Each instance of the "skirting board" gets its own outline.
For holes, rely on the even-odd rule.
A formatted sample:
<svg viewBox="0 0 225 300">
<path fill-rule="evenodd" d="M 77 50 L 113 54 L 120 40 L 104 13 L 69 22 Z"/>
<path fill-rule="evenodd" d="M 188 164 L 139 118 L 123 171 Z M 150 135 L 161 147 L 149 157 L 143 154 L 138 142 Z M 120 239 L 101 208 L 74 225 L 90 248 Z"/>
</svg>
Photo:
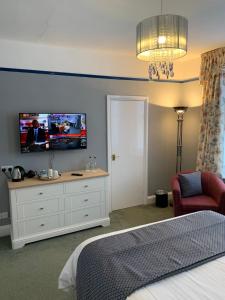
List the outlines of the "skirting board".
<svg viewBox="0 0 225 300">
<path fill-rule="evenodd" d="M 0 237 L 2 237 L 10 235 L 10 224 L 5 225 L 1 226 L 0 227 Z"/>
<path fill-rule="evenodd" d="M 148 196 L 147 200 L 147 204 L 155 204 L 155 195 L 152 195 Z M 169 202 L 172 201 L 172 192 L 168 192 L 168 198 Z"/>
</svg>

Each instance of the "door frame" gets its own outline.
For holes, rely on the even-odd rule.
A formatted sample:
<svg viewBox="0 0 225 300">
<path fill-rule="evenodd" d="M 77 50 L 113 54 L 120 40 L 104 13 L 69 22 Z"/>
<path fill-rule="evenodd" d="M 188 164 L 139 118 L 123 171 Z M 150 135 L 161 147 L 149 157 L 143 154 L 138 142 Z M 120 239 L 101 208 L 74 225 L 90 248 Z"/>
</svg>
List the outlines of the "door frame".
<svg viewBox="0 0 225 300">
<path fill-rule="evenodd" d="M 111 163 L 111 159 L 112 155 L 111 148 L 111 107 L 111 102 L 115 100 L 118 101 L 143 101 L 144 103 L 144 158 L 144 169 L 143 173 L 144 183 L 144 188 L 145 192 L 144 195 L 143 204 L 145 205 L 147 204 L 148 194 L 148 109 L 149 97 L 145 96 L 132 96 L 112 95 L 107 95 L 107 166 L 109 175 L 108 182 L 108 192 L 109 210 L 111 213 L 112 209 L 112 193 L 111 170 L 112 172 Z"/>
</svg>

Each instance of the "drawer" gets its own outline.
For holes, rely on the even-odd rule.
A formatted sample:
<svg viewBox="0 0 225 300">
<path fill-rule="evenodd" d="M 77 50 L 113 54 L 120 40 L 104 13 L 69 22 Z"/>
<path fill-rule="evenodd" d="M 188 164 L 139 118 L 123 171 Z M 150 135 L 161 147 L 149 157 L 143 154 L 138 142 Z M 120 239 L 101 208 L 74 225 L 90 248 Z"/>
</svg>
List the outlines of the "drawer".
<svg viewBox="0 0 225 300">
<path fill-rule="evenodd" d="M 64 200 L 59 198 L 53 198 L 55 199 L 51 199 L 43 201 L 38 201 L 30 203 L 20 204 L 22 205 L 17 205 L 17 211 L 18 219 L 25 219 L 31 217 L 39 216 L 49 214 L 56 213 L 62 210 L 64 210 Z"/>
<path fill-rule="evenodd" d="M 85 223 L 94 220 L 99 219 L 101 216 L 101 207 L 99 206 L 95 206 L 97 207 L 88 208 L 79 210 L 66 214 L 65 219 L 66 226 L 67 225 L 71 225 L 81 223 Z"/>
<path fill-rule="evenodd" d="M 65 210 L 68 211 L 74 210 L 86 207 L 92 206 L 96 206 L 100 204 L 101 200 L 101 192 L 92 192 L 88 193 L 84 193 L 75 195 L 67 196 L 65 199 Z"/>
<path fill-rule="evenodd" d="M 65 183 L 65 193 L 69 194 L 70 193 L 79 193 L 83 192 L 96 191 L 104 189 L 104 179 L 102 178 L 94 178 L 96 179 L 81 180 L 74 182 Z"/>
<path fill-rule="evenodd" d="M 37 218 L 32 220 L 21 222 L 18 223 L 19 227 L 19 234 L 20 236 L 24 236 L 36 234 L 41 233 L 47 231 L 53 230 L 57 228 L 61 227 L 65 224 L 63 224 L 61 215 L 57 215 L 49 217 L 45 217 Z"/>
<path fill-rule="evenodd" d="M 44 199 L 51 197 L 55 195 L 62 195 L 63 193 L 63 185 L 61 184 L 53 184 L 45 186 L 44 185 L 37 187 L 32 187 L 24 189 L 19 189 L 16 191 L 17 203 L 29 201 L 33 200 Z"/>
</svg>

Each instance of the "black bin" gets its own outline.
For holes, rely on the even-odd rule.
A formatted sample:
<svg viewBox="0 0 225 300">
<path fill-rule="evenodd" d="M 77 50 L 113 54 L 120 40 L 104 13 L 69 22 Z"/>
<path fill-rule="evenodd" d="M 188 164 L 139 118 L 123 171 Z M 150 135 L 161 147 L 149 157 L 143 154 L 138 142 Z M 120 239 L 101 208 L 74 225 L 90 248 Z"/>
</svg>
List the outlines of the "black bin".
<svg viewBox="0 0 225 300">
<path fill-rule="evenodd" d="M 166 191 L 162 190 L 157 190 L 155 194 L 156 200 L 156 206 L 162 208 L 168 207 L 168 193 Z"/>
</svg>

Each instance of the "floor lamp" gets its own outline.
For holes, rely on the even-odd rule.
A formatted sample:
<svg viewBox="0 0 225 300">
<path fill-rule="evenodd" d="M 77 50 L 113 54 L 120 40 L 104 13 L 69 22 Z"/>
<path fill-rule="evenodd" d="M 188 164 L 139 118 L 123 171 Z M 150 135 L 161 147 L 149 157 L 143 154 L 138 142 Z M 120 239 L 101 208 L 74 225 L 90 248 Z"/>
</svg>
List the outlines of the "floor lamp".
<svg viewBox="0 0 225 300">
<path fill-rule="evenodd" d="M 187 107 L 181 106 L 176 106 L 178 107 L 174 107 L 174 109 L 177 114 L 177 144 L 176 161 L 176 173 L 181 172 L 182 160 L 182 142 L 183 128 L 184 114 L 187 110 Z"/>
</svg>

